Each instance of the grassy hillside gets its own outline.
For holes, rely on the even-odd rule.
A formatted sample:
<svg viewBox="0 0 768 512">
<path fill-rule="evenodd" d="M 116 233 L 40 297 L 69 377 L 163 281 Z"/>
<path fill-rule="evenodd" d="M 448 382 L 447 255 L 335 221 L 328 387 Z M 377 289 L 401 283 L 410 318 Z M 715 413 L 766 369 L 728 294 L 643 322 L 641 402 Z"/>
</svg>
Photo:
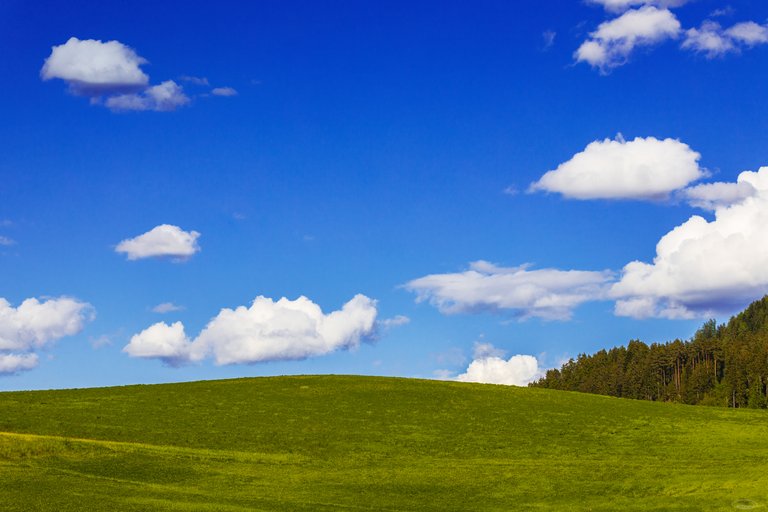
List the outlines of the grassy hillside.
<svg viewBox="0 0 768 512">
<path fill-rule="evenodd" d="M 451 511 L 585 510 L 600 511 L 630 510 L 689 511 L 768 508 L 768 414 L 764 411 L 720 409 L 638 401 L 550 390 L 385 378 L 314 376 L 230 380 L 166 385 L 56 391 L 0 393 L 0 511 L 189 510 L 232 511 L 418 510 Z"/>
</svg>

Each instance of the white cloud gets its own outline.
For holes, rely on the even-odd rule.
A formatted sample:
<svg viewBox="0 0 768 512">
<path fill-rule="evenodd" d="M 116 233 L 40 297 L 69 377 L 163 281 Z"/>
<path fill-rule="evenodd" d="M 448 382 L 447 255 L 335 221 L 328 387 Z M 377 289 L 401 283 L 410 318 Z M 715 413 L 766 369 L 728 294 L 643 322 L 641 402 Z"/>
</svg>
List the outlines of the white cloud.
<svg viewBox="0 0 768 512">
<path fill-rule="evenodd" d="M 402 326 L 410 323 L 410 318 L 406 316 L 402 315 L 396 315 L 395 317 L 384 319 L 378 322 L 379 327 L 386 330 L 396 327 Z"/>
<path fill-rule="evenodd" d="M 191 341 L 186 336 L 183 324 L 177 321 L 170 325 L 160 321 L 132 337 L 128 345 L 124 346 L 123 351 L 134 357 L 160 359 L 171 365 L 176 365 L 201 358 L 192 355 Z"/>
<path fill-rule="evenodd" d="M 40 301 L 35 298 L 26 299 L 16 309 L 6 300 L 0 297 L 0 351 L 24 352 L 42 348 L 65 336 L 69 336 L 79 333 L 87 322 L 93 319 L 93 310 L 90 305 L 67 297 L 62 297 Z"/>
<path fill-rule="evenodd" d="M 190 99 L 178 84 L 171 80 L 150 86 L 148 76 L 140 67 L 148 61 L 136 53 L 133 49 L 118 41 L 82 40 L 72 36 L 65 44 L 52 47 L 52 52 L 45 61 L 40 73 L 42 80 L 48 80 L 56 78 L 64 80 L 74 94 L 89 96 L 92 104 L 103 105 L 114 111 L 171 111 L 189 103 Z"/>
<path fill-rule="evenodd" d="M 181 311 L 185 309 L 183 306 L 179 306 L 171 302 L 166 302 L 157 305 L 152 308 L 152 312 L 162 314 Z"/>
<path fill-rule="evenodd" d="M 184 75 L 178 78 L 181 79 L 179 80 L 191 83 L 195 85 L 202 86 L 208 86 L 210 81 L 205 77 L 200 77 Z"/>
<path fill-rule="evenodd" d="M 486 310 L 495 311 L 506 310 L 523 319 L 534 317 L 549 319 L 569 319 L 573 309 L 584 302 L 603 298 L 606 285 L 612 280 L 612 273 L 605 271 L 601 272 L 551 269 L 529 270 L 527 266 L 511 267 L 500 267 L 484 261 L 470 263 L 470 269 L 462 273 L 433 274 L 406 283 L 405 288 L 417 294 L 417 301 L 427 300 L 442 312 L 450 314 L 482 311 Z"/>
<path fill-rule="evenodd" d="M 480 344 L 481 350 L 478 354 L 478 344 L 475 349 L 475 358 L 469 365 L 465 372 L 456 377 L 456 381 L 521 386 L 525 386 L 543 376 L 543 373 L 535 357 L 528 355 L 515 355 L 507 360 L 503 359 L 503 352 L 488 344 Z"/>
<path fill-rule="evenodd" d="M 38 365 L 38 358 L 37 354 L 8 354 L 0 353 L 0 375 L 8 374 L 12 374 L 33 369 Z"/>
<path fill-rule="evenodd" d="M 97 337 L 89 337 L 89 341 L 93 349 L 97 350 L 102 348 L 113 344 L 112 335 L 104 334 Z"/>
<path fill-rule="evenodd" d="M 148 232 L 133 238 L 121 241 L 116 247 L 116 252 L 126 254 L 129 260 L 134 260 L 155 257 L 170 257 L 180 261 L 188 258 L 201 250 L 197 242 L 200 233 L 193 231 L 187 232 L 174 225 L 163 224 L 155 227 Z"/>
<path fill-rule="evenodd" d="M 482 359 L 491 357 L 495 357 L 499 358 L 505 356 L 505 351 L 501 349 L 494 347 L 491 343 L 483 342 L 475 342 L 473 350 L 473 359 Z"/>
<path fill-rule="evenodd" d="M 435 380 L 454 380 L 454 372 L 450 370 L 446 369 L 438 369 L 433 371 L 433 375 Z"/>
<path fill-rule="evenodd" d="M 147 85 L 149 78 L 139 67 L 148 61 L 138 55 L 134 50 L 118 41 L 82 40 L 72 36 L 66 43 L 53 47 L 50 55 L 45 61 L 40 73 L 43 80 L 58 78 L 67 82 L 73 92 L 78 94 L 95 95 L 111 92 L 140 89 Z"/>
<path fill-rule="evenodd" d="M 11 246 L 16 244 L 15 240 L 12 239 L 4 236 L 0 236 L 0 246 Z"/>
<path fill-rule="evenodd" d="M 180 321 L 173 324 L 157 323 L 133 337 L 123 350 L 133 357 L 158 358 L 172 365 L 200 361 L 212 356 L 218 365 L 262 362 L 278 360 L 292 360 L 323 355 L 336 350 L 357 347 L 362 340 L 374 335 L 377 310 L 375 301 L 363 295 L 357 295 L 339 310 L 324 314 L 320 307 L 304 296 L 292 301 L 285 298 L 276 301 L 260 296 L 255 299 L 249 308 L 242 306 L 235 309 L 222 309 L 193 341 L 188 338 Z"/>
<path fill-rule="evenodd" d="M 212 89 L 211 94 L 218 96 L 223 96 L 227 97 L 236 96 L 238 93 L 234 88 L 230 87 L 219 87 Z"/>
<path fill-rule="evenodd" d="M 681 30 L 681 25 L 673 13 L 666 9 L 661 9 L 647 5 L 638 9 L 630 10 L 618 17 L 600 24 L 597 30 L 589 34 L 590 38 L 579 47 L 573 55 L 577 62 L 585 62 L 605 72 L 626 62 L 630 55 L 637 47 L 652 46 L 660 43 L 666 40 L 678 37 Z"/>
<path fill-rule="evenodd" d="M 688 188 L 681 191 L 681 194 L 688 203 L 692 206 L 706 210 L 714 210 L 732 205 L 741 202 L 745 199 L 756 195 L 757 191 L 749 180 L 749 174 L 742 173 L 735 183 L 729 183 L 719 182 L 703 184 Z"/>
<path fill-rule="evenodd" d="M 620 136 L 617 140 L 607 139 L 590 143 L 584 150 L 556 168 L 544 174 L 541 179 L 530 186 L 529 191 L 557 192 L 569 198 L 582 199 L 657 199 L 666 197 L 670 192 L 681 189 L 690 183 L 706 176 L 706 171 L 698 166 L 700 155 L 687 145 L 675 139 L 660 140 L 653 137 L 644 138 L 638 137 L 631 141 L 625 141 Z"/>
<path fill-rule="evenodd" d="M 746 22 L 738 23 L 725 31 L 726 34 L 733 39 L 749 47 L 760 44 L 764 44 L 768 43 L 768 26 L 764 25 L 760 25 L 754 22 L 750 21 Z"/>
<path fill-rule="evenodd" d="M 731 52 L 737 52 L 743 47 L 750 48 L 757 45 L 768 43 L 768 26 L 758 24 L 751 21 L 736 24 L 725 30 L 718 23 L 711 21 L 704 21 L 699 28 L 692 28 L 686 31 L 686 36 L 681 46 L 682 48 L 705 54 L 707 58 L 715 58 Z"/>
<path fill-rule="evenodd" d="M 709 15 L 709 17 L 719 17 L 730 16 L 735 13 L 735 9 L 731 6 L 725 6 L 727 7 L 714 9 Z"/>
<path fill-rule="evenodd" d="M 730 52 L 737 51 L 737 47 L 731 38 L 726 35 L 718 23 L 710 21 L 706 21 L 698 28 L 692 28 L 686 31 L 685 39 L 680 47 L 705 54 L 708 58 L 712 58 L 723 55 Z"/>
<path fill-rule="evenodd" d="M 173 81 L 169 80 L 157 85 L 150 87 L 139 93 L 125 94 L 110 97 L 105 101 L 105 105 L 113 111 L 153 111 L 166 112 L 174 110 L 189 103 L 190 99 L 186 96 L 181 87 Z"/>
<path fill-rule="evenodd" d="M 547 30 L 542 33 L 543 45 L 542 49 L 545 51 L 549 50 L 554 45 L 557 33 L 552 30 Z"/>
<path fill-rule="evenodd" d="M 699 216 L 694 216 L 662 237 L 656 247 L 656 255 L 652 263 L 633 261 L 624 267 L 620 280 L 611 287 L 610 296 L 617 300 L 615 311 L 619 316 L 682 318 L 704 317 L 734 311 L 768 292 L 768 167 L 763 167 L 757 172 L 742 172 L 737 182 L 751 185 L 756 192 L 732 203 L 725 196 L 733 191 L 720 185 L 710 189 L 699 189 L 693 192 L 720 204 L 715 206 L 715 220 L 709 221 Z"/>
<path fill-rule="evenodd" d="M 602 6 L 606 11 L 613 12 L 622 12 L 635 7 L 649 5 L 665 8 L 672 8 L 679 7 L 687 3 L 690 0 L 587 0 L 587 3 Z"/>
<path fill-rule="evenodd" d="M 15 309 L 7 300 L 0 298 L 0 374 L 11 374 L 34 368 L 38 363 L 38 355 L 34 352 L 51 345 L 61 338 L 77 334 L 82 331 L 85 325 L 94 318 L 93 308 L 89 304 L 65 297 L 42 300 L 34 298 L 26 299 Z"/>
</svg>

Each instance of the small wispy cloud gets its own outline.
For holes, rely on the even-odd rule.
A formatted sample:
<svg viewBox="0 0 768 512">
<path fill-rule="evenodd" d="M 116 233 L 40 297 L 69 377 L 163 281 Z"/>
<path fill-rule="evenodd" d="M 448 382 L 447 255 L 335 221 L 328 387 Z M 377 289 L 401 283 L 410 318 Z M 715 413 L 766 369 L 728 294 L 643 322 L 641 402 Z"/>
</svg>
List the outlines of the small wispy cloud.
<svg viewBox="0 0 768 512">
<path fill-rule="evenodd" d="M 152 308 L 152 312 L 160 314 L 164 314 L 174 312 L 183 311 L 185 308 L 182 306 L 177 305 L 171 302 L 166 302 L 157 305 Z"/>
<path fill-rule="evenodd" d="M 542 33 L 543 43 L 542 50 L 545 51 L 549 50 L 554 45 L 557 33 L 552 30 L 547 30 Z"/>
<path fill-rule="evenodd" d="M 519 194 L 519 190 L 514 185 L 510 185 L 503 190 L 503 193 L 510 196 L 514 196 Z"/>
<path fill-rule="evenodd" d="M 104 334 L 97 337 L 90 337 L 89 341 L 93 349 L 97 350 L 111 345 L 113 344 L 112 336 Z"/>
<path fill-rule="evenodd" d="M 217 87 L 211 90 L 211 94 L 215 96 L 230 97 L 238 95 L 238 92 L 234 88 L 230 87 Z"/>
<path fill-rule="evenodd" d="M 402 315 L 396 315 L 395 317 L 384 319 L 377 322 L 378 326 L 383 330 L 387 330 L 408 324 L 411 321 L 409 317 Z"/>
<path fill-rule="evenodd" d="M 608 271 L 589 271 L 546 269 L 529 270 L 529 265 L 514 267 L 501 267 L 485 261 L 477 261 L 470 264 L 469 270 L 463 272 L 443 274 L 434 274 L 415 279 L 405 284 L 404 288 L 417 294 L 417 302 L 427 301 L 438 308 L 442 313 L 449 314 L 505 311 L 522 320 L 535 317 L 551 320 L 566 320 L 570 318 L 574 309 L 583 303 L 604 298 L 607 286 L 613 279 L 613 273 Z"/>
<path fill-rule="evenodd" d="M 205 77 L 200 77 L 184 75 L 180 77 L 179 76 L 179 80 L 201 86 L 210 86 L 208 79 Z"/>
</svg>

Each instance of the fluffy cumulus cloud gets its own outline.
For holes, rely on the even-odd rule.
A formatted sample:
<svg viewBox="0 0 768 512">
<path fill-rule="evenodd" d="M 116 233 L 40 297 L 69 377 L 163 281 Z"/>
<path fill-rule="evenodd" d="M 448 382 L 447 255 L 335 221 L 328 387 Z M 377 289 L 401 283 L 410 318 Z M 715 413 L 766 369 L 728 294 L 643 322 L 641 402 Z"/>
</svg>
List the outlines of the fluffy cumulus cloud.
<svg viewBox="0 0 768 512">
<path fill-rule="evenodd" d="M 610 296 L 617 300 L 615 310 L 617 315 L 637 317 L 693 318 L 734 311 L 768 292 L 768 167 L 763 167 L 757 172 L 743 172 L 737 181 L 738 190 L 725 184 L 715 184 L 710 188 L 698 188 L 688 192 L 714 209 L 714 219 L 709 221 L 699 216 L 694 216 L 662 237 L 656 246 L 656 255 L 652 263 L 633 261 L 625 266 L 618 282 L 611 287 Z M 744 193 L 748 186 L 752 187 L 753 193 Z"/>
<path fill-rule="evenodd" d="M 24 370 L 29 370 L 37 365 L 38 357 L 35 352 L 51 345 L 59 339 L 79 333 L 89 321 L 93 319 L 93 309 L 89 304 L 67 297 L 41 300 L 34 298 L 27 299 L 15 308 L 6 300 L 0 297 L 0 374 L 15 373 Z"/>
<path fill-rule="evenodd" d="M 115 248 L 116 252 L 125 254 L 129 260 L 134 260 L 148 258 L 171 258 L 178 262 L 189 258 L 200 250 L 197 240 L 201 234 L 195 231 L 185 231 L 177 226 L 164 224 L 155 227 L 148 232 L 133 238 L 121 241 Z"/>
<path fill-rule="evenodd" d="M 31 370 L 37 367 L 40 358 L 34 353 L 26 354 L 0 353 L 0 375 L 6 374 L 13 374 L 25 371 Z"/>
<path fill-rule="evenodd" d="M 428 301 L 447 314 L 486 311 L 506 311 L 522 319 L 533 317 L 548 319 L 569 319 L 575 307 L 585 302 L 604 298 L 607 284 L 612 280 L 612 272 L 546 269 L 530 270 L 528 266 L 510 267 L 500 267 L 484 261 L 470 263 L 470 269 L 461 273 L 434 274 L 410 281 L 403 287 L 417 294 L 417 301 Z"/>
<path fill-rule="evenodd" d="M 684 40 L 681 47 L 698 53 L 702 53 L 708 58 L 715 58 L 731 52 L 737 52 L 744 48 L 750 48 L 754 46 L 768 43 L 768 26 L 758 24 L 752 21 L 739 23 L 727 29 L 723 29 L 719 23 L 709 20 L 702 23 L 699 28 L 692 28 L 686 31 Z"/>
<path fill-rule="evenodd" d="M 218 365 L 301 359 L 323 355 L 337 350 L 355 347 L 375 333 L 377 310 L 375 301 L 363 295 L 357 295 L 338 310 L 325 314 L 318 305 L 305 297 L 294 300 L 283 298 L 276 301 L 265 297 L 257 297 L 249 307 L 241 306 L 235 309 L 222 309 L 194 340 L 188 337 L 181 322 L 170 324 L 160 322 L 133 336 L 123 350 L 132 357 L 160 359 L 168 364 L 177 365 L 213 358 Z"/>
<path fill-rule="evenodd" d="M 706 171 L 699 166 L 700 155 L 685 144 L 676 139 L 636 138 L 628 142 L 620 137 L 616 140 L 607 139 L 590 143 L 584 150 L 545 174 L 529 187 L 529 191 L 557 192 L 566 197 L 578 199 L 657 199 L 666 197 L 670 192 L 681 189 L 706 175 Z"/>
<path fill-rule="evenodd" d="M 606 72 L 615 67 L 624 64 L 636 48 L 656 45 L 666 40 L 678 37 L 681 31 L 681 25 L 673 13 L 667 9 L 647 5 L 638 9 L 630 10 L 618 17 L 602 23 L 576 51 L 574 57 L 577 62 L 585 62 L 594 67 Z"/>
<path fill-rule="evenodd" d="M 768 43 L 768 25 L 760 25 L 751 21 L 739 23 L 726 30 L 725 33 L 734 40 L 741 44 L 751 47 L 756 45 Z"/>
<path fill-rule="evenodd" d="M 117 41 L 81 40 L 72 36 L 66 43 L 53 47 L 50 55 L 45 61 L 40 73 L 44 81 L 56 78 L 66 81 L 74 93 L 88 95 L 109 92 L 141 89 L 148 84 L 149 78 L 139 67 L 148 62 L 129 47 Z"/>
<path fill-rule="evenodd" d="M 43 80 L 60 79 L 66 82 L 73 93 L 90 97 L 93 104 L 102 104 L 114 111 L 142 110 L 163 111 L 171 111 L 189 103 L 190 99 L 185 95 L 181 86 L 170 80 L 150 86 L 148 76 L 140 67 L 148 62 L 128 46 L 118 41 L 82 40 L 72 36 L 65 44 L 52 47 L 51 53 L 45 61 L 40 73 Z"/>
<path fill-rule="evenodd" d="M 489 344 L 476 344 L 474 358 L 464 373 L 457 376 L 456 380 L 463 382 L 470 382 L 521 386 L 525 386 L 541 377 L 543 373 L 536 358 L 529 355 L 515 355 L 508 359 L 504 359 L 503 351 L 497 349 Z"/>
</svg>

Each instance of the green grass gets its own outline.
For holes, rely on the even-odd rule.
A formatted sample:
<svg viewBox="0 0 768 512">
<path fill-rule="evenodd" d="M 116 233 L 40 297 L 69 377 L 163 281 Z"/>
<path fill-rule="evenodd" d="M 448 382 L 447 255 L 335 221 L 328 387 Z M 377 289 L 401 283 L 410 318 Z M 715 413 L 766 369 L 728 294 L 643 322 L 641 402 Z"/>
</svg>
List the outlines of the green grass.
<svg viewBox="0 0 768 512">
<path fill-rule="evenodd" d="M 368 377 L 309 376 L 249 379 L 95 389 L 0 393 L 0 511 L 156 511 L 336 510 L 533 511 L 651 511 L 768 510 L 768 414 L 763 411 L 718 409 L 646 402 L 540 389 Z"/>
</svg>

